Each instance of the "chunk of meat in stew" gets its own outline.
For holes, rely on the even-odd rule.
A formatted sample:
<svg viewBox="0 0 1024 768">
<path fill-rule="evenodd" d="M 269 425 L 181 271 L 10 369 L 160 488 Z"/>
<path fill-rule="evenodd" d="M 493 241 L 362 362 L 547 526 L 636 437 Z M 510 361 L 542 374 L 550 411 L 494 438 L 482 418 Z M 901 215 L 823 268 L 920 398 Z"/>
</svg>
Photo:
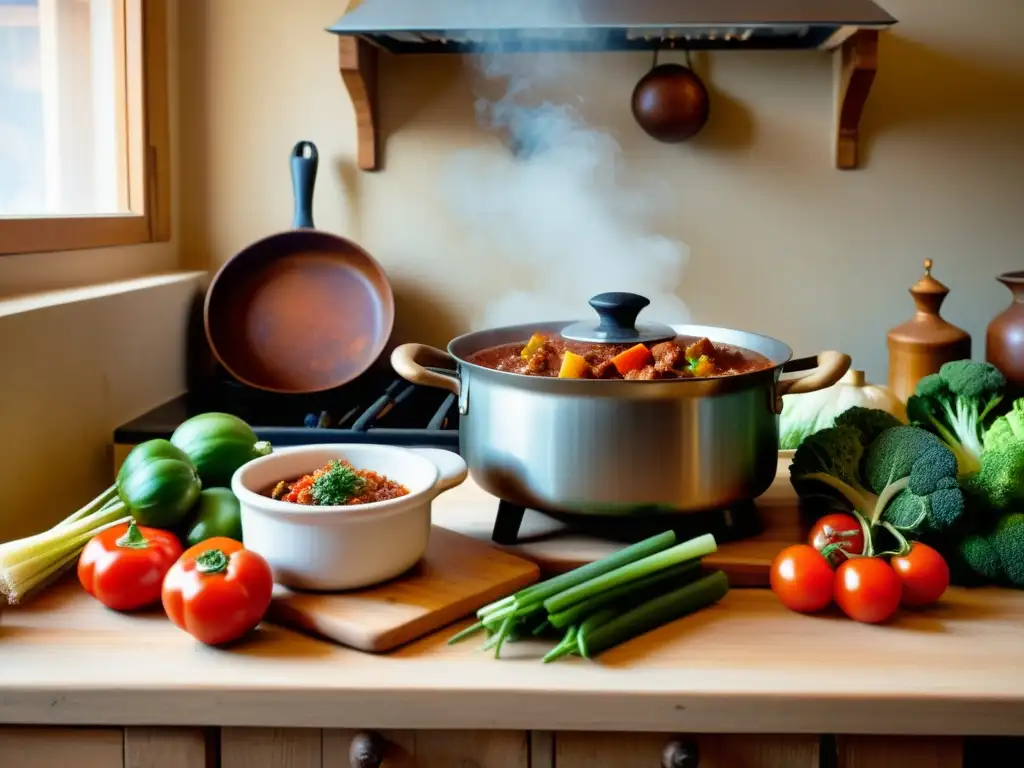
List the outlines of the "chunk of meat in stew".
<svg viewBox="0 0 1024 768">
<path fill-rule="evenodd" d="M 571 341 L 535 334 L 525 343 L 504 344 L 479 351 L 469 357 L 469 362 L 489 368 L 526 375 L 568 378 L 650 380 L 730 376 L 770 368 L 774 364 L 761 354 L 734 346 L 713 342 L 709 339 L 680 337 L 652 345 L 603 344 Z"/>
</svg>

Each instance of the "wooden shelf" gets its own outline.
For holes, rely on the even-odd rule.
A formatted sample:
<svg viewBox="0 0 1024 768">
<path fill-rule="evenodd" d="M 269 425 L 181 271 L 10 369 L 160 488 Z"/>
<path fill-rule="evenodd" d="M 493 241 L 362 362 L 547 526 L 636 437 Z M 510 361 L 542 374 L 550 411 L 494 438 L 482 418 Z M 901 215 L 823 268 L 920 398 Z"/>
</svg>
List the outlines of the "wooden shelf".
<svg viewBox="0 0 1024 768">
<path fill-rule="evenodd" d="M 834 156 L 835 168 L 842 170 L 856 170 L 860 164 L 860 123 L 864 107 L 873 85 L 877 68 L 878 30 L 861 30 L 854 33 L 833 50 L 834 62 L 835 142 Z M 380 171 L 383 163 L 383 148 L 378 117 L 378 47 L 360 38 L 342 35 L 338 37 L 340 74 L 352 100 L 357 124 L 357 165 L 363 171 Z"/>
<path fill-rule="evenodd" d="M 366 171 L 378 171 L 381 166 L 381 152 L 377 104 L 378 84 L 378 49 L 364 40 L 348 36 L 340 36 L 338 40 L 339 50 L 339 66 L 342 79 L 352 99 L 357 125 L 357 162 L 360 169 Z"/>
<path fill-rule="evenodd" d="M 860 162 L 860 123 L 864 107 L 871 90 L 877 70 L 878 31 L 874 30 L 860 30 L 846 40 L 834 53 L 834 92 L 836 116 L 835 164 L 837 169 L 844 170 L 858 169 Z"/>
</svg>

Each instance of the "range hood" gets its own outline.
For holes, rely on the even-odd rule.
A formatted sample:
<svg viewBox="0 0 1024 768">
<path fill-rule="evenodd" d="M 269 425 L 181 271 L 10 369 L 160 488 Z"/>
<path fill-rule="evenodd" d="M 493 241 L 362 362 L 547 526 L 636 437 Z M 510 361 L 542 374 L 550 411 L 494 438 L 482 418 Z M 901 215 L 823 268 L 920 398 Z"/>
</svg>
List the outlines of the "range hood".
<svg viewBox="0 0 1024 768">
<path fill-rule="evenodd" d="M 897 21 L 870 0 L 352 0 L 349 12 L 328 29 L 335 34 L 356 37 L 396 54 L 436 53 L 590 51 L 619 51 L 664 49 L 715 50 L 725 49 L 788 50 L 834 49 L 859 29 L 884 29 Z"/>
</svg>

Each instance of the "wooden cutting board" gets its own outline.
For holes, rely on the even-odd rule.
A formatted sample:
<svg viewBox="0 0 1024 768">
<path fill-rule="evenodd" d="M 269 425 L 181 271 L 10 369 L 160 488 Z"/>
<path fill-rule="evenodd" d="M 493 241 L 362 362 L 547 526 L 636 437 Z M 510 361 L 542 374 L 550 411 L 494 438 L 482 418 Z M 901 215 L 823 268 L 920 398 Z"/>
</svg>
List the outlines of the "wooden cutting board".
<svg viewBox="0 0 1024 768">
<path fill-rule="evenodd" d="M 432 632 L 474 612 L 480 607 L 537 581 L 541 571 L 536 564 L 483 542 L 434 525 L 427 553 L 418 565 L 401 577 L 376 587 L 341 593 L 300 593 L 278 586 L 267 618 L 274 623 L 312 633 L 367 652 L 385 652 Z"/>
</svg>

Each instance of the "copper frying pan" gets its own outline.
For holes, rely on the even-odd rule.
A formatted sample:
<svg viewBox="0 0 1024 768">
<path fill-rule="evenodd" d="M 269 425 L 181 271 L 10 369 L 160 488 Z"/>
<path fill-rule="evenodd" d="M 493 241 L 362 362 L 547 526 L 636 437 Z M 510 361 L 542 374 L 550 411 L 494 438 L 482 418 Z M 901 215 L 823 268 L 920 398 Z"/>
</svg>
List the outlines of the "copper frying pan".
<svg viewBox="0 0 1024 768">
<path fill-rule="evenodd" d="M 208 288 L 204 306 L 205 334 L 215 357 L 230 374 L 247 386 L 278 393 L 305 394 L 341 387 L 367 370 L 384 350 L 392 332 L 394 317 L 394 296 L 384 269 L 367 252 L 347 239 L 315 229 L 312 217 L 312 201 L 319 156 L 314 144 L 305 140 L 295 145 L 290 158 L 295 205 L 293 229 L 263 238 L 236 254 L 219 269 Z"/>
</svg>

